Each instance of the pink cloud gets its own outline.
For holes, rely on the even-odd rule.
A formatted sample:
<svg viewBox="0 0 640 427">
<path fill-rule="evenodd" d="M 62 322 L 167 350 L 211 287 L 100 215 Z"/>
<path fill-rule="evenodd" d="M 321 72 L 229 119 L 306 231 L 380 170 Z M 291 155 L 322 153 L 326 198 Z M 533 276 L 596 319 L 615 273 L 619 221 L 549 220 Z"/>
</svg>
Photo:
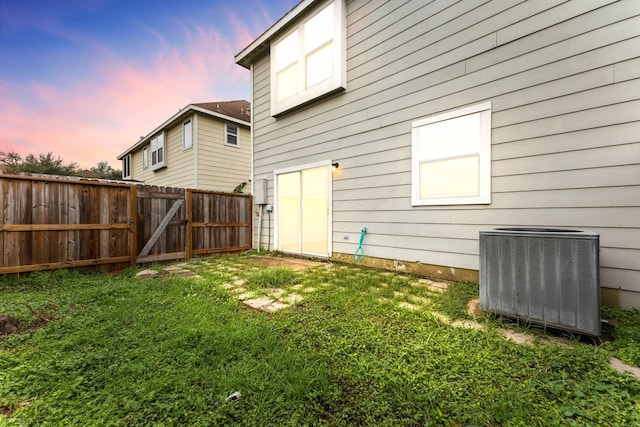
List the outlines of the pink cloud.
<svg viewBox="0 0 640 427">
<path fill-rule="evenodd" d="M 75 162 L 86 168 L 104 160 L 120 168 L 115 157 L 188 103 L 228 99 L 230 91 L 238 95 L 233 98 L 249 98 L 249 73 L 235 64 L 233 59 L 237 49 L 236 42 L 230 42 L 215 31 L 193 28 L 185 32 L 186 40 L 181 46 L 162 42 L 153 59 L 142 65 L 121 57 L 103 47 L 98 49 L 101 59 L 93 63 L 91 76 L 76 77 L 63 87 L 34 82 L 19 88 L 0 82 L 0 151 L 14 150 L 21 154 L 54 152 L 68 162 Z"/>
</svg>

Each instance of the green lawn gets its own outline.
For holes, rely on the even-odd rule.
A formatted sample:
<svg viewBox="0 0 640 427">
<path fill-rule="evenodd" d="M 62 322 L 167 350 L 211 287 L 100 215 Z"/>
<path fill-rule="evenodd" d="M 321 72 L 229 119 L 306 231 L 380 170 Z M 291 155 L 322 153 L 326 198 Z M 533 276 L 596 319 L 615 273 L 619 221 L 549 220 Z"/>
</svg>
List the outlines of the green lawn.
<svg viewBox="0 0 640 427">
<path fill-rule="evenodd" d="M 0 416 L 0 425 L 232 425 L 281 426 L 316 425 L 347 426 L 398 425 L 495 426 L 567 425 L 620 426 L 640 425 L 640 380 L 614 372 L 606 363 L 612 353 L 632 363 L 639 344 L 640 313 L 609 310 L 606 314 L 620 319 L 621 341 L 600 346 L 586 343 L 519 345 L 505 339 L 501 331 L 507 325 L 488 317 L 474 319 L 485 326 L 483 330 L 451 327 L 433 312 L 463 319 L 467 300 L 477 295 L 477 286 L 454 283 L 442 294 L 416 284 L 416 278 L 354 267 L 316 267 L 300 272 L 253 266 L 250 255 L 203 258 L 188 266 L 203 278 L 158 276 L 146 279 L 134 278 L 135 269 L 114 276 L 60 271 L 0 279 L 0 312 L 18 318 L 26 325 L 39 319 L 43 325 L 0 340 L 0 409 L 11 416 Z M 271 314 L 246 308 L 230 285 L 241 286 L 259 296 L 280 287 L 283 300 L 294 294 L 303 297 L 295 305 Z"/>
</svg>

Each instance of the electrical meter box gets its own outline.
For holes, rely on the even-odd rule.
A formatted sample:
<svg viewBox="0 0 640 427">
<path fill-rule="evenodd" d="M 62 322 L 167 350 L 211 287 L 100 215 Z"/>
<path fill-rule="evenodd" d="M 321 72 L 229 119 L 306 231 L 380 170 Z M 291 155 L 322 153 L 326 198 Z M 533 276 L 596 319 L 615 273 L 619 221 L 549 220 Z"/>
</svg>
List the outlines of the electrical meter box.
<svg viewBox="0 0 640 427">
<path fill-rule="evenodd" d="M 267 204 L 267 179 L 256 179 L 253 186 L 254 194 L 253 193 L 254 200 L 255 205 L 262 205 Z"/>
</svg>

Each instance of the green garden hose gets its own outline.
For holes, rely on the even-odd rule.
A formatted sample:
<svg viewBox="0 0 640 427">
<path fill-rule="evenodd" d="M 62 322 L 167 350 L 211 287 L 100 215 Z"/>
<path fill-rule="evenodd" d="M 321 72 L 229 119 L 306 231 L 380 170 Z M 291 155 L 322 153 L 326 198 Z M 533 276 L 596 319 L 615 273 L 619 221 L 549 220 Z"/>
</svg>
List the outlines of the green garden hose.
<svg viewBox="0 0 640 427">
<path fill-rule="evenodd" d="M 362 229 L 360 238 L 359 245 L 354 254 L 354 260 L 357 262 L 361 262 L 365 257 L 364 251 L 362 247 L 365 234 L 366 234 L 367 230 L 366 226 Z"/>
</svg>

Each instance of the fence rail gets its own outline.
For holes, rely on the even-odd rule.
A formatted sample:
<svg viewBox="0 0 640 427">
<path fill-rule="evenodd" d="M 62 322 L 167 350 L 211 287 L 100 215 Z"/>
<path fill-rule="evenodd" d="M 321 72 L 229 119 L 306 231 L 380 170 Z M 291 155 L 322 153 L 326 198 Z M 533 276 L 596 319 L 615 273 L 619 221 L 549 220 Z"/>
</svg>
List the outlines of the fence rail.
<svg viewBox="0 0 640 427">
<path fill-rule="evenodd" d="M 200 255 L 249 249 L 252 245 L 252 198 L 247 195 L 101 181 L 0 174 L 0 274 L 16 273 L 48 269 L 83 267 L 107 270 L 117 270 L 140 263 L 192 258 L 194 254 Z"/>
</svg>

